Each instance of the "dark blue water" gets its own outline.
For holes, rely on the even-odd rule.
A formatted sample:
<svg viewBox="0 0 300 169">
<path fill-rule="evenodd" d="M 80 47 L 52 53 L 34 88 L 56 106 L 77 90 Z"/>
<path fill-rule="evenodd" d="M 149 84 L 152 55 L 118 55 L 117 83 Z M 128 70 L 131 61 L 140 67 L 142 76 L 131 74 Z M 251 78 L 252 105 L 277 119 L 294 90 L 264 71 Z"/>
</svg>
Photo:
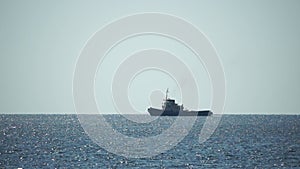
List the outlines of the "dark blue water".
<svg viewBox="0 0 300 169">
<path fill-rule="evenodd" d="M 184 140 L 170 150 L 154 157 L 141 159 L 127 158 L 110 153 L 103 149 L 93 142 L 85 133 L 75 115 L 0 115 L 0 168 L 16 168 L 20 167 L 25 168 L 300 168 L 300 116 L 294 115 L 279 116 L 271 115 L 224 115 L 217 129 L 210 139 L 203 144 L 198 143 L 199 128 L 204 124 L 205 117 L 198 118 L 197 123 Z M 130 136 L 143 137 L 158 134 L 172 123 L 176 117 L 168 117 L 149 124 L 145 124 L 131 123 L 127 120 L 117 115 L 107 115 L 106 118 L 116 130 Z"/>
</svg>

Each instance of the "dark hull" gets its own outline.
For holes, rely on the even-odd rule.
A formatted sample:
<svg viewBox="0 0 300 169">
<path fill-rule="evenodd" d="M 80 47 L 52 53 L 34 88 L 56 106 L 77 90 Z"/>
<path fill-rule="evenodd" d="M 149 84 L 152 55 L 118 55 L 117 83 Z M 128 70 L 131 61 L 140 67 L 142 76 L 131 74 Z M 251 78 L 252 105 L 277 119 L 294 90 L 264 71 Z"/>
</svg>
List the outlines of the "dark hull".
<svg viewBox="0 0 300 169">
<path fill-rule="evenodd" d="M 151 116 L 209 116 L 213 114 L 210 110 L 194 111 L 166 111 L 159 109 L 152 108 L 148 108 L 148 111 Z"/>
</svg>

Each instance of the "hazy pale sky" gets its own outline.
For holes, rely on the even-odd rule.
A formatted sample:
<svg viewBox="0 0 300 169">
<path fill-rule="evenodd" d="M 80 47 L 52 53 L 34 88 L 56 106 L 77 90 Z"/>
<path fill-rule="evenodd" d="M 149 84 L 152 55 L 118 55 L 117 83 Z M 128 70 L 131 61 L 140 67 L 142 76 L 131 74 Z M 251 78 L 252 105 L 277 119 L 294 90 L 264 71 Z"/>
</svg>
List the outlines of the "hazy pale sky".
<svg viewBox="0 0 300 169">
<path fill-rule="evenodd" d="M 39 1 L 17 1 L 1 0 L 0 6 L 0 112 L 37 112 L 74 112 L 72 92 L 72 80 L 77 58 L 88 39 L 98 30 L 109 23 L 124 16 L 146 12 L 161 12 L 181 17 L 193 24 L 207 36 L 217 50 L 225 71 L 227 92 L 225 107 L 225 112 L 230 113 L 300 113 L 300 107 L 300 70 L 299 66 L 300 60 L 300 0 L 264 0 L 242 1 L 238 0 L 218 1 L 191 1 L 187 2 L 170 0 L 162 1 L 155 0 L 149 1 Z M 168 38 L 145 36 L 129 40 L 107 56 L 108 60 L 124 52 L 131 53 L 135 50 L 152 47 L 166 48 L 180 54 L 186 50 Z M 143 88 L 137 88 L 143 84 L 143 77 L 139 77 L 131 86 L 133 102 L 139 110 L 148 105 L 146 101 L 138 101 L 143 95 Z M 204 85 L 198 91 L 203 98 L 203 107 L 209 107 L 210 96 L 208 79 L 205 74 L 197 79 Z M 113 105 L 98 93 L 98 101 L 107 102 L 105 111 L 113 111 Z M 169 82 L 166 76 L 154 72 L 150 77 L 160 77 L 166 80 L 160 87 L 164 90 Z M 99 71 L 99 79 L 103 72 L 109 80 L 113 74 L 108 74 L 104 71 L 110 72 L 108 66 L 107 70 Z M 173 97 L 179 97 L 176 86 L 170 86 L 173 90 Z M 182 54 L 182 59 L 188 63 L 194 62 Z M 101 93 L 104 88 L 96 88 L 95 91 Z M 205 70 L 199 70 L 198 75 L 202 75 Z M 159 41 L 159 47 L 155 42 Z M 111 59 L 111 64 L 115 61 Z"/>
</svg>

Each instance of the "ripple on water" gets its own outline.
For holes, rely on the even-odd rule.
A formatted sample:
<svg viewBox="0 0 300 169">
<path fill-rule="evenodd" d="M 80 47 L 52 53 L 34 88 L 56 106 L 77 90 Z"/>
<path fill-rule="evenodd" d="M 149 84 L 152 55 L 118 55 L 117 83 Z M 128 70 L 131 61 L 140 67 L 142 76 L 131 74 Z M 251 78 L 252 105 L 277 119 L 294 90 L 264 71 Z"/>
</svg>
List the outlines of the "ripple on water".
<svg viewBox="0 0 300 169">
<path fill-rule="evenodd" d="M 25 168 L 115 168 L 159 168 L 161 167 L 172 168 L 257 168 L 300 167 L 300 116 L 280 116 L 248 115 L 224 115 L 219 126 L 214 134 L 203 144 L 198 143 L 198 135 L 206 117 L 198 118 L 197 122 L 186 138 L 172 149 L 159 155 L 150 158 L 132 159 L 119 156 L 108 152 L 92 142 L 82 129 L 75 115 L 0 115 L 0 168 L 16 168 L 20 167 Z M 159 134 L 166 129 L 174 122 L 174 118 L 162 118 L 152 123 L 139 124 L 131 122 L 119 115 L 109 115 L 105 117 L 111 124 L 114 129 L 122 133 L 131 137 L 146 137 Z"/>
</svg>

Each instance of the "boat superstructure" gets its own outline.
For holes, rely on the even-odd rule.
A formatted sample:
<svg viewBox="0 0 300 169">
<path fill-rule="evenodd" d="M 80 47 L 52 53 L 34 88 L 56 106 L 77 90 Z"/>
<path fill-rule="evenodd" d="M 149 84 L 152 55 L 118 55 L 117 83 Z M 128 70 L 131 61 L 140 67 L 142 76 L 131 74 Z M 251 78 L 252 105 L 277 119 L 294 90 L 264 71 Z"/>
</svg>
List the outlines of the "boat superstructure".
<svg viewBox="0 0 300 169">
<path fill-rule="evenodd" d="M 185 110 L 184 109 L 183 105 L 178 105 L 175 101 L 175 99 L 170 99 L 168 96 L 169 91 L 167 88 L 165 100 L 163 100 L 162 109 L 152 108 L 153 107 L 148 108 L 148 112 L 149 112 L 151 116 L 209 116 L 213 114 L 210 110 L 193 111 Z"/>
</svg>

